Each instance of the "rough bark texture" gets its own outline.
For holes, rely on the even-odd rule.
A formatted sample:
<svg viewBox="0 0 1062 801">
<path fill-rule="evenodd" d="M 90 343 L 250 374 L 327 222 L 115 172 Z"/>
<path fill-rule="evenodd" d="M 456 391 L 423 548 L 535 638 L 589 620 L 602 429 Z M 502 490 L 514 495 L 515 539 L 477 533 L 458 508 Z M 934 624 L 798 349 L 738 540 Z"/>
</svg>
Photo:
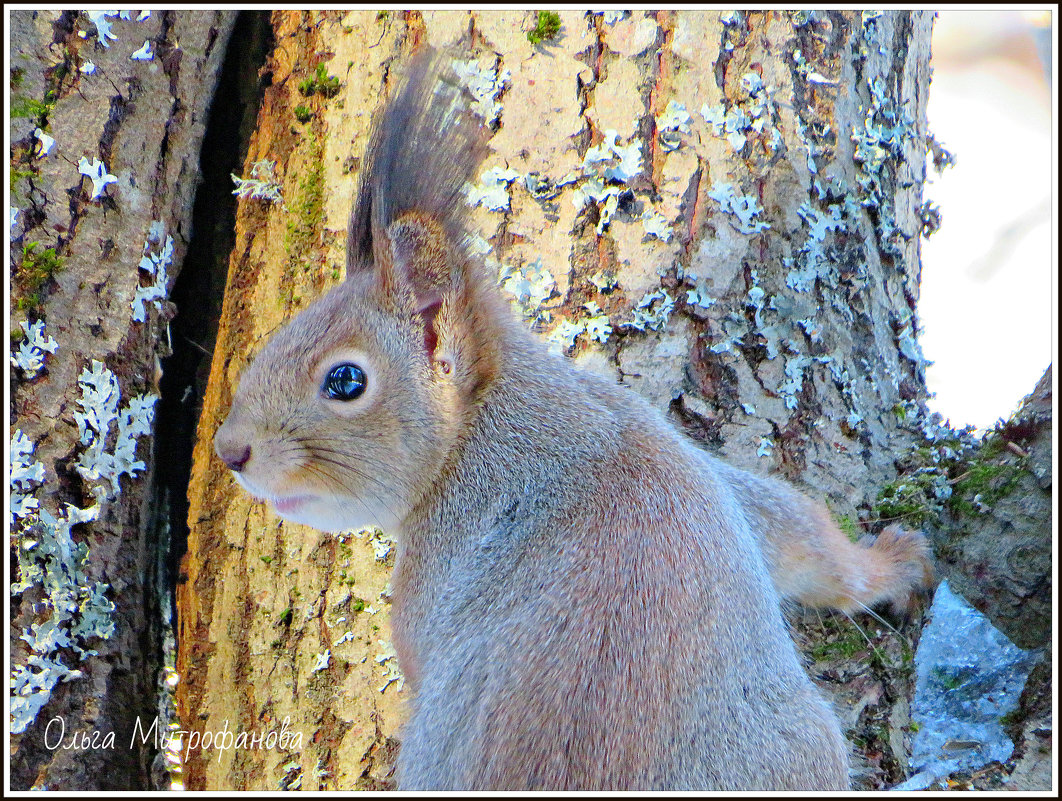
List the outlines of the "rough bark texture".
<svg viewBox="0 0 1062 801">
<path fill-rule="evenodd" d="M 123 407 L 135 394 L 157 392 L 159 357 L 167 355 L 165 316 L 150 302 L 145 323 L 132 321 L 131 301 L 147 274 L 138 269 L 153 220 L 161 223 L 174 242 L 171 283 L 187 246 L 205 119 L 235 13 L 231 12 L 155 12 L 142 21 L 106 18 L 115 37 L 100 45 L 95 24 L 78 12 L 13 10 L 9 32 L 12 61 L 12 204 L 21 210 L 12 229 L 12 322 L 41 319 L 59 346 L 36 377 L 12 368 L 11 421 L 35 445 L 34 458 L 44 465 L 44 482 L 33 492 L 41 507 L 56 515 L 69 503 L 88 508 L 96 483 L 81 479 L 72 466 L 81 446 L 73 412 L 80 411 L 78 377 L 95 359 L 105 364 L 118 380 Z M 159 549 L 158 521 L 148 493 L 156 459 L 149 442 L 141 440 L 136 453 L 146 469 L 121 479 L 121 492 L 103 502 L 98 520 L 74 527 L 73 540 L 89 547 L 84 574 L 106 586 L 106 597 L 114 604 L 112 636 L 87 643 L 99 653 L 81 660 L 69 648 L 46 652 L 84 675 L 54 687 L 50 699 L 26 730 L 11 739 L 10 787 L 73 790 L 150 789 L 154 743 L 129 745 L 137 717 L 147 729 L 158 713 L 157 681 L 163 655 L 157 576 Z M 13 667 L 25 664 L 30 652 L 22 632 L 49 619 L 44 588 L 34 584 L 12 599 L 10 636 Z M 80 158 L 99 159 L 117 179 L 92 201 L 93 184 L 77 171 Z M 28 273 L 31 261 L 52 247 L 62 263 L 36 287 Z M 114 747 L 68 748 L 79 736 L 114 733 Z M 58 730 L 53 725 L 48 748 L 43 737 L 48 722 L 60 716 L 66 726 L 62 748 L 55 748 Z M 37 127 L 56 140 L 48 155 L 35 156 Z M 152 60 L 132 60 L 131 55 L 149 40 Z M 12 537 L 13 555 L 26 541 Z M 92 62 L 94 73 L 79 69 Z"/>
<path fill-rule="evenodd" d="M 585 366 L 628 384 L 671 413 L 690 435 L 741 467 L 783 474 L 828 502 L 854 528 L 867 514 L 880 486 L 895 476 L 894 456 L 914 441 L 892 410 L 904 401 L 917 405 L 926 395 L 913 315 L 918 289 L 931 13 L 821 14 L 637 11 L 620 19 L 565 9 L 559 36 L 532 46 L 533 12 L 275 12 L 271 78 L 243 174 L 256 162 L 273 161 L 284 205 L 255 199 L 241 202 L 221 326 L 198 435 L 190 494 L 190 541 L 179 592 L 180 636 L 178 701 L 184 727 L 205 735 L 226 729 L 264 737 L 287 724 L 287 747 L 189 750 L 185 785 L 192 789 L 386 788 L 405 694 L 388 679 L 387 567 L 361 538 L 339 539 L 281 522 L 238 488 L 210 448 L 242 369 L 272 331 L 342 277 L 344 231 L 369 124 L 395 63 L 420 43 L 454 48 L 455 58 L 509 71 L 485 169 L 498 167 L 503 195 L 477 208 L 475 218 L 506 289 L 536 329 Z M 904 777 L 908 713 L 905 705 L 911 644 L 901 636 L 876 631 L 874 659 L 858 633 L 846 664 L 811 669 L 829 684 L 862 751 L 860 786 L 877 787 Z M 618 169 L 612 197 L 574 204 L 603 164 Z M 797 633 L 812 658 L 829 661 L 838 627 L 826 621 L 826 636 Z M 338 94 L 312 90 L 318 64 L 339 81 Z M 626 170 L 615 153 L 641 145 L 637 169 Z M 907 665 L 895 676 L 883 664 Z"/>
<path fill-rule="evenodd" d="M 965 471 L 967 477 L 984 476 L 976 488 L 984 506 L 964 515 L 952 515 L 933 539 L 939 569 L 953 587 L 984 614 L 1020 648 L 1040 648 L 1050 643 L 1052 624 L 1051 596 L 1052 580 L 1051 498 L 1053 485 L 1052 466 L 1052 371 L 1050 367 L 1008 422 L 1002 425 L 968 461 Z"/>
<path fill-rule="evenodd" d="M 964 493 L 981 501 L 961 514 L 955 507 L 932 534 L 938 569 L 951 585 L 1021 648 L 1039 650 L 1043 657 L 1026 682 L 1018 714 L 1010 716 L 1007 730 L 1017 747 L 1005 768 L 1010 774 L 1009 786 L 1016 790 L 1044 790 L 1051 787 L 1051 741 L 1053 736 L 1052 607 L 1053 542 L 1052 533 L 1052 491 L 1053 367 L 1049 367 L 1033 390 L 1009 419 L 999 424 L 960 468 L 964 480 L 975 484 Z"/>
</svg>

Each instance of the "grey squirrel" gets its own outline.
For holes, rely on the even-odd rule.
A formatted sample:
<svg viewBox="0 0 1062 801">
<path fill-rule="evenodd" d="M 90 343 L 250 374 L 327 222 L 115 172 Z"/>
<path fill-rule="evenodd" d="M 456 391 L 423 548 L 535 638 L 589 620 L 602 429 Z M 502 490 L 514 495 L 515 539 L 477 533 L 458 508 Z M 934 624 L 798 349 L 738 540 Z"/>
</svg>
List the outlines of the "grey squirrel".
<svg viewBox="0 0 1062 801">
<path fill-rule="evenodd" d="M 421 50 L 373 128 L 349 225 L 347 279 L 277 332 L 245 371 L 214 449 L 242 485 L 288 519 L 333 532 L 377 524 L 396 535 L 398 546 L 393 578 L 393 642 L 413 698 L 396 768 L 400 790 L 737 789 L 847 789 L 849 750 L 830 704 L 804 672 L 780 610 L 780 598 L 848 609 L 890 600 L 901 605 L 925 578 L 928 560 L 922 535 L 892 529 L 869 545 L 849 543 L 822 508 L 782 482 L 750 475 L 704 453 L 636 394 L 550 353 L 514 316 L 467 243 L 464 186 L 486 154 L 485 134 L 471 116 L 444 58 Z"/>
</svg>

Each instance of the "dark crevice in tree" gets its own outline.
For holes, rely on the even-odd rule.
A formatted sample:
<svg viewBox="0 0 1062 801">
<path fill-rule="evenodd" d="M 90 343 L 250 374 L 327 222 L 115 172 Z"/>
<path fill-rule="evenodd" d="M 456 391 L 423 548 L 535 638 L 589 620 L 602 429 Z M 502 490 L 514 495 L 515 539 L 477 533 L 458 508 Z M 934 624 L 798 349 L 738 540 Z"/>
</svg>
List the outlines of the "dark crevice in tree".
<svg viewBox="0 0 1062 801">
<path fill-rule="evenodd" d="M 243 10 L 237 17 L 211 108 L 200 155 L 200 181 L 194 206 L 191 237 L 184 263 L 169 298 L 178 310 L 170 325 L 171 355 L 163 360 L 156 420 L 156 477 L 159 508 L 166 510 L 169 530 L 169 551 L 164 556 L 159 583 L 169 589 L 171 620 L 176 621 L 174 594 L 181 558 L 187 547 L 188 488 L 196 430 L 220 318 L 229 257 L 233 246 L 236 205 L 230 173 L 240 174 L 269 76 L 258 74 L 273 46 L 269 12 Z"/>
</svg>

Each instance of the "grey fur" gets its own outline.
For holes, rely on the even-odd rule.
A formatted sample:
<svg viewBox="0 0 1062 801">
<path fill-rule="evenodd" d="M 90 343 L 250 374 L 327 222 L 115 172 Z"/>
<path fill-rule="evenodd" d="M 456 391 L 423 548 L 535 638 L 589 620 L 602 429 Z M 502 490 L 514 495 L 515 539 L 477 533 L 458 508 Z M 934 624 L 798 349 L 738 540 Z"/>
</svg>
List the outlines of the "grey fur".
<svg viewBox="0 0 1062 801">
<path fill-rule="evenodd" d="M 455 104 L 455 91 L 439 58 L 418 59 L 372 135 L 360 197 L 351 218 L 348 280 L 302 313 L 270 341 L 243 378 L 214 446 L 223 458 L 252 449 L 237 478 L 250 490 L 289 509 L 285 516 L 330 530 L 376 522 L 392 528 L 399 543 L 393 582 L 393 641 L 414 700 L 396 768 L 401 789 L 539 789 L 822 790 L 848 787 L 848 749 L 830 705 L 804 672 L 781 615 L 778 586 L 792 599 L 838 605 L 904 597 L 914 585 L 921 543 L 899 533 L 875 549 L 849 544 L 820 507 L 782 483 L 744 473 L 703 453 L 638 396 L 553 355 L 516 320 L 490 280 L 464 249 L 462 185 L 482 156 L 482 137 Z M 322 378 L 336 365 L 354 360 L 366 370 L 369 389 L 356 401 L 336 401 L 322 391 Z"/>
</svg>

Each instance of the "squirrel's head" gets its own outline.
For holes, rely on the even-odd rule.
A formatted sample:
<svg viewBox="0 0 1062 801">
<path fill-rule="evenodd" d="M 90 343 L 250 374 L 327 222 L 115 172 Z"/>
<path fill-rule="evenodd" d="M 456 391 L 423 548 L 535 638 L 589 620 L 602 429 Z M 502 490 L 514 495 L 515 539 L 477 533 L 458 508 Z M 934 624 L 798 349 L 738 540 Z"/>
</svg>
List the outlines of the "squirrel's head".
<svg viewBox="0 0 1062 801">
<path fill-rule="evenodd" d="M 375 525 L 393 529 L 430 487 L 497 370 L 497 349 L 510 315 L 475 263 L 450 241 L 441 226 L 418 213 L 409 213 L 396 220 L 376 242 L 373 259 L 351 263 L 346 281 L 303 311 L 272 338 L 242 375 L 229 415 L 215 436 L 215 450 L 248 492 L 270 502 L 280 516 L 330 532 Z"/>
<path fill-rule="evenodd" d="M 399 523 L 438 477 L 450 452 L 498 371 L 500 345 L 512 323 L 510 313 L 467 250 L 465 185 L 486 153 L 485 131 L 467 111 L 467 99 L 446 60 L 425 49 L 413 58 L 402 84 L 377 120 L 366 151 L 358 196 L 349 221 L 346 282 L 302 312 L 268 343 L 242 378 L 228 418 L 216 434 L 215 450 L 250 492 L 270 500 L 282 516 L 327 530 Z"/>
</svg>

